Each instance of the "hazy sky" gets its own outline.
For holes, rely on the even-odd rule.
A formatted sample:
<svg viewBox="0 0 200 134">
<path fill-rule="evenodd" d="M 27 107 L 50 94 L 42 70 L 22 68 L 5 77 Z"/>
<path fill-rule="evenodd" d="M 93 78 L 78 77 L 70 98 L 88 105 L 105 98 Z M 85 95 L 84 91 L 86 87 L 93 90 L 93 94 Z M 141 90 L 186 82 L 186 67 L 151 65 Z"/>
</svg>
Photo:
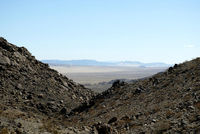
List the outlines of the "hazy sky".
<svg viewBox="0 0 200 134">
<path fill-rule="evenodd" d="M 29 49 L 29 51 L 39 59 L 64 59 L 68 60 L 75 59 L 93 59 L 103 61 L 113 61 L 126 60 L 148 62 L 161 62 L 172 63 L 185 61 L 200 56 L 200 0 L 1 0 L 0 17 L 0 36 L 4 37 L 10 42 L 20 46 L 24 46 Z"/>
</svg>

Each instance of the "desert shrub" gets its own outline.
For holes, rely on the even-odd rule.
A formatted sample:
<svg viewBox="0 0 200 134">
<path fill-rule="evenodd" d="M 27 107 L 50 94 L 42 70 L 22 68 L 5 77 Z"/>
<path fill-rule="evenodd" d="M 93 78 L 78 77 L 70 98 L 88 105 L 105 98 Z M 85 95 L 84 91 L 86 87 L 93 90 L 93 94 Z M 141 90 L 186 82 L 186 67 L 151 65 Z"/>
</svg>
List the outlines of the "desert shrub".
<svg viewBox="0 0 200 134">
<path fill-rule="evenodd" d="M 200 102 L 197 102 L 195 105 L 196 108 L 200 110 Z"/>
<path fill-rule="evenodd" d="M 160 111 L 160 106 L 159 105 L 155 105 L 153 111 L 151 112 L 156 113 Z"/>
<path fill-rule="evenodd" d="M 175 114 L 175 118 L 179 118 L 184 114 L 182 112 L 178 112 Z"/>
<path fill-rule="evenodd" d="M 0 116 L 2 114 L 3 110 L 0 110 Z"/>
<path fill-rule="evenodd" d="M 0 110 L 0 114 L 3 116 L 8 118 L 11 119 L 21 118 L 21 117 L 25 116 L 25 113 L 19 110 L 12 109 L 8 109 L 3 111 Z"/>
<path fill-rule="evenodd" d="M 192 96 L 189 94 L 188 94 L 183 97 L 183 101 L 188 101 L 192 99 Z"/>
<path fill-rule="evenodd" d="M 0 134 L 9 134 L 9 130 L 7 128 L 3 128 L 2 130 L 1 128 Z"/>
<path fill-rule="evenodd" d="M 166 113 L 166 117 L 169 118 L 173 116 L 174 116 L 174 114 L 171 110 L 167 110 Z"/>
<path fill-rule="evenodd" d="M 168 130 L 168 128 L 169 130 L 171 126 L 169 121 L 160 121 L 156 123 L 154 127 L 155 128 L 155 132 L 156 134 L 160 134 Z"/>
<path fill-rule="evenodd" d="M 59 133 L 55 124 L 54 122 L 53 124 L 53 122 L 49 120 L 50 121 L 43 122 L 43 127 L 41 129 L 45 130 L 53 134 L 59 134 Z"/>
</svg>

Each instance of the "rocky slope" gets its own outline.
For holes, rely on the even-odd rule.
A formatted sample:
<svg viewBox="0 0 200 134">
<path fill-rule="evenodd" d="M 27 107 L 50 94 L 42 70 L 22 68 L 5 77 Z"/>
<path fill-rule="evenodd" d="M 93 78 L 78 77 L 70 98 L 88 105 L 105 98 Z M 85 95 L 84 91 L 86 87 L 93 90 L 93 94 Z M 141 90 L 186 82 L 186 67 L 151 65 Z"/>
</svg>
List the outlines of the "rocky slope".
<svg viewBox="0 0 200 134">
<path fill-rule="evenodd" d="M 60 115 L 65 114 L 69 112 L 74 108 L 84 102 L 86 102 L 95 94 L 90 90 L 85 88 L 85 87 L 70 80 L 67 77 L 63 76 L 54 70 L 50 69 L 47 64 L 44 64 L 37 60 L 31 54 L 26 48 L 22 47 L 18 47 L 12 44 L 7 42 L 4 38 L 0 38 L 0 102 L 0 133 L 2 128 L 10 129 L 17 126 L 17 123 L 22 120 L 22 117 L 26 117 L 26 119 L 30 119 L 29 117 L 34 118 L 30 120 L 36 123 L 38 118 L 40 119 L 44 117 L 56 117 Z M 22 123 L 27 125 L 29 123 Z M 14 122 L 14 119 L 18 121 Z"/>
<path fill-rule="evenodd" d="M 90 125 L 99 124 L 100 126 L 105 125 L 109 125 L 108 129 L 109 128 L 116 130 L 120 133 L 142 133 L 140 134 L 149 133 L 200 133 L 200 57 L 191 61 L 171 67 L 169 69 L 162 73 L 157 74 L 150 78 L 147 78 L 143 80 L 139 80 L 130 84 L 125 83 L 117 81 L 113 85 L 110 89 L 98 95 L 89 102 L 91 103 L 84 104 L 75 109 L 70 113 L 70 117 L 65 122 L 74 121 L 70 123 L 79 125 L 77 126 L 86 125 Z M 111 133 L 111 129 L 110 131 L 106 133 Z"/>
<path fill-rule="evenodd" d="M 83 86 L 72 81 L 53 70 L 49 68 L 47 64 L 44 64 L 34 58 L 25 48 L 16 46 L 9 43 L 4 39 L 0 37 L 0 126 L 0 134 L 35 134 L 39 133 L 46 134 L 72 134 L 76 133 L 85 134 L 114 134 L 125 133 L 130 134 L 134 133 L 138 134 L 161 133 L 200 133 L 200 58 L 177 65 L 175 65 L 164 72 L 157 74 L 152 77 L 142 79 L 128 83 L 121 81 L 115 81 L 111 88 L 97 95 Z"/>
</svg>

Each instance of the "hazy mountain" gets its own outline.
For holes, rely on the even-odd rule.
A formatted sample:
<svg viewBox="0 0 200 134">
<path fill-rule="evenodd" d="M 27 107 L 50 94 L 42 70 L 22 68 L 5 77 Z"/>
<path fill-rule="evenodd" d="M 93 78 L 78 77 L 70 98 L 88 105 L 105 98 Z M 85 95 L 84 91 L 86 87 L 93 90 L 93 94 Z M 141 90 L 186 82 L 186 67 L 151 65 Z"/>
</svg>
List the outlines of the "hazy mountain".
<svg viewBox="0 0 200 134">
<path fill-rule="evenodd" d="M 51 65 L 63 65 L 80 66 L 128 66 L 145 67 L 168 67 L 171 65 L 164 63 L 160 62 L 146 63 L 141 62 L 137 61 L 125 61 L 109 62 L 110 61 L 106 62 L 99 61 L 93 60 L 42 60 L 42 62 L 47 63 Z"/>
</svg>

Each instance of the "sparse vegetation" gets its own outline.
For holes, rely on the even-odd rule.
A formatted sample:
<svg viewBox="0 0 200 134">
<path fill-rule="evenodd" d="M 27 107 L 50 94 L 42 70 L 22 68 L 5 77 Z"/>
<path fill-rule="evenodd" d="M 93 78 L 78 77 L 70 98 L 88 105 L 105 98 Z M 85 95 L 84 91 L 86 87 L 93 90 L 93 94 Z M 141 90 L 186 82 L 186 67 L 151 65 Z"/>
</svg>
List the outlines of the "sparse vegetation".
<svg viewBox="0 0 200 134">
<path fill-rule="evenodd" d="M 156 130 L 154 130 L 156 134 L 161 134 L 169 129 L 170 129 L 171 125 L 170 122 L 164 121 L 160 121 L 158 122 L 154 125 L 155 129 Z"/>
<path fill-rule="evenodd" d="M 9 134 L 9 130 L 8 129 L 4 127 L 4 129 L 3 127 L 0 131 L 0 134 Z"/>
<path fill-rule="evenodd" d="M 51 133 L 54 134 L 60 134 L 58 131 L 58 129 L 56 125 L 54 124 L 56 123 L 50 120 L 46 120 L 48 121 L 43 122 L 43 127 L 39 128 L 42 130 L 46 130 L 46 131 Z"/>
</svg>

